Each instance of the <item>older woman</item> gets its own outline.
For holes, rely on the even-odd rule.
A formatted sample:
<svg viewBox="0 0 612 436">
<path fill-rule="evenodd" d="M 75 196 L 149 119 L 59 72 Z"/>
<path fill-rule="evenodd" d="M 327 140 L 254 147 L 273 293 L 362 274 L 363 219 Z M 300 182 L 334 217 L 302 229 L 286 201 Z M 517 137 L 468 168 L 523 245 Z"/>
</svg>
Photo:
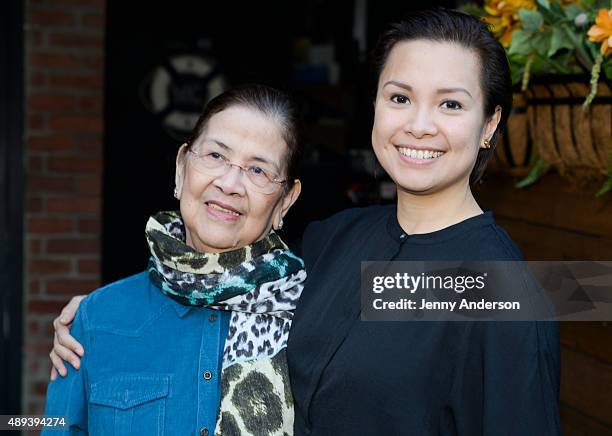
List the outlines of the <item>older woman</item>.
<svg viewBox="0 0 612 436">
<path fill-rule="evenodd" d="M 397 205 L 348 210 L 306 228 L 301 251 L 310 278 L 297 308 L 289 340 L 288 360 L 296 411 L 295 433 L 299 435 L 560 435 L 558 404 L 559 382 L 559 350 L 558 327 L 555 323 L 529 322 L 360 322 L 360 269 L 362 260 L 502 260 L 515 261 L 523 258 L 506 232 L 496 224 L 491 212 L 482 212 L 469 186 L 479 181 L 511 110 L 512 94 L 509 66 L 503 49 L 483 23 L 473 17 L 449 10 L 415 12 L 383 34 L 376 51 L 377 81 L 372 145 L 379 161 L 397 186 Z M 62 324 L 58 324 L 61 342 L 74 350 Z M 55 349 L 61 356 L 73 359 L 75 355 L 59 343 Z"/>
<path fill-rule="evenodd" d="M 176 160 L 175 197 L 180 200 L 180 212 L 161 212 L 149 218 L 145 234 L 152 253 L 147 271 L 99 289 L 83 300 L 73 326 L 73 335 L 88 349 L 81 362 L 81 368 L 49 383 L 46 414 L 68 416 L 70 434 L 213 434 L 216 424 L 218 433 L 255 435 L 292 433 L 293 420 L 292 400 L 288 379 L 285 350 L 293 311 L 305 278 L 302 260 L 293 255 L 274 231 L 282 226 L 283 218 L 300 193 L 300 182 L 294 178 L 298 153 L 295 110 L 287 96 L 274 89 L 255 85 L 233 89 L 212 100 L 203 112 L 189 142 L 180 147 Z"/>
</svg>

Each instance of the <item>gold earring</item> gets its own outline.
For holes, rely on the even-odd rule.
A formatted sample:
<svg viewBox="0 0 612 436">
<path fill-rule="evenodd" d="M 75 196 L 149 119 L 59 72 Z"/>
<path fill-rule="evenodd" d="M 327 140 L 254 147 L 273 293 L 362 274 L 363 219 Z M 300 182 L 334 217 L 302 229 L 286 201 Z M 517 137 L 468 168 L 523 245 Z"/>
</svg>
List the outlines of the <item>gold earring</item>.
<svg viewBox="0 0 612 436">
<path fill-rule="evenodd" d="M 490 149 L 491 147 L 490 140 L 488 139 L 484 139 L 483 141 L 483 145 L 485 149 Z"/>
</svg>

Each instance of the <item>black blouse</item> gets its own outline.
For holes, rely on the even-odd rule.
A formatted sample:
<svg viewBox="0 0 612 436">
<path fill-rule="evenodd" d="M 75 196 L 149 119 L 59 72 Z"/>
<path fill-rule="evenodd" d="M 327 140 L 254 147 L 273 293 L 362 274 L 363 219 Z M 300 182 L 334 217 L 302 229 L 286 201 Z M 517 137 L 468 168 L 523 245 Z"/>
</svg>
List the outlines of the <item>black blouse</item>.
<svg viewBox="0 0 612 436">
<path fill-rule="evenodd" d="M 520 252 L 503 229 L 496 225 L 492 213 L 488 212 L 439 231 L 417 235 L 406 235 L 396 219 L 396 206 L 377 206 L 363 209 L 350 209 L 323 221 L 313 223 L 306 230 L 301 245 L 301 252 L 306 264 L 308 279 L 294 318 L 287 351 L 296 412 L 295 434 L 330 435 L 537 435 L 537 436 L 561 434 L 558 407 L 560 365 L 558 323 L 552 322 L 360 322 L 360 261 L 368 260 L 522 260 Z"/>
</svg>

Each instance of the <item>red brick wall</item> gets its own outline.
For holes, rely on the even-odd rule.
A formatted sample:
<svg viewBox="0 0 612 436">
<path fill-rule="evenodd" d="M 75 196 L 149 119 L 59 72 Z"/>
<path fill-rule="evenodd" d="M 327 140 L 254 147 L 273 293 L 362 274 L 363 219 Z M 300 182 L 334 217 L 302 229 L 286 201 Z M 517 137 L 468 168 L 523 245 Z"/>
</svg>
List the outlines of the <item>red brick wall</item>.
<svg viewBox="0 0 612 436">
<path fill-rule="evenodd" d="M 51 346 L 51 321 L 70 296 L 92 290 L 100 284 L 100 249 L 103 124 L 103 92 L 105 0 L 25 0 L 26 55 L 26 127 L 25 131 L 26 153 L 26 247 L 24 268 L 25 280 L 24 303 L 25 323 L 24 328 L 23 413 L 42 413 L 50 365 L 48 356 Z"/>
</svg>

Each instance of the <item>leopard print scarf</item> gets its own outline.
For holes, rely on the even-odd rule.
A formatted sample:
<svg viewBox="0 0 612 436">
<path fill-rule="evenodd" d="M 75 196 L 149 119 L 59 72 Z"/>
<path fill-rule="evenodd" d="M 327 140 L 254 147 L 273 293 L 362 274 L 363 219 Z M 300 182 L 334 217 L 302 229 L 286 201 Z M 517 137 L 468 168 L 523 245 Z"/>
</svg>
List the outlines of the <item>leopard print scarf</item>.
<svg viewBox="0 0 612 436">
<path fill-rule="evenodd" d="M 148 270 L 150 279 L 168 296 L 183 304 L 231 311 L 230 325 L 224 348 L 221 384 L 221 403 L 215 435 L 274 435 L 293 434 L 293 405 L 288 376 L 285 351 L 294 308 L 301 293 L 306 275 L 302 260 L 289 251 L 279 236 L 273 232 L 263 239 L 245 247 L 221 253 L 201 253 L 186 245 L 184 224 L 178 211 L 157 213 L 150 218 L 146 227 L 146 236 L 151 252 Z"/>
</svg>

